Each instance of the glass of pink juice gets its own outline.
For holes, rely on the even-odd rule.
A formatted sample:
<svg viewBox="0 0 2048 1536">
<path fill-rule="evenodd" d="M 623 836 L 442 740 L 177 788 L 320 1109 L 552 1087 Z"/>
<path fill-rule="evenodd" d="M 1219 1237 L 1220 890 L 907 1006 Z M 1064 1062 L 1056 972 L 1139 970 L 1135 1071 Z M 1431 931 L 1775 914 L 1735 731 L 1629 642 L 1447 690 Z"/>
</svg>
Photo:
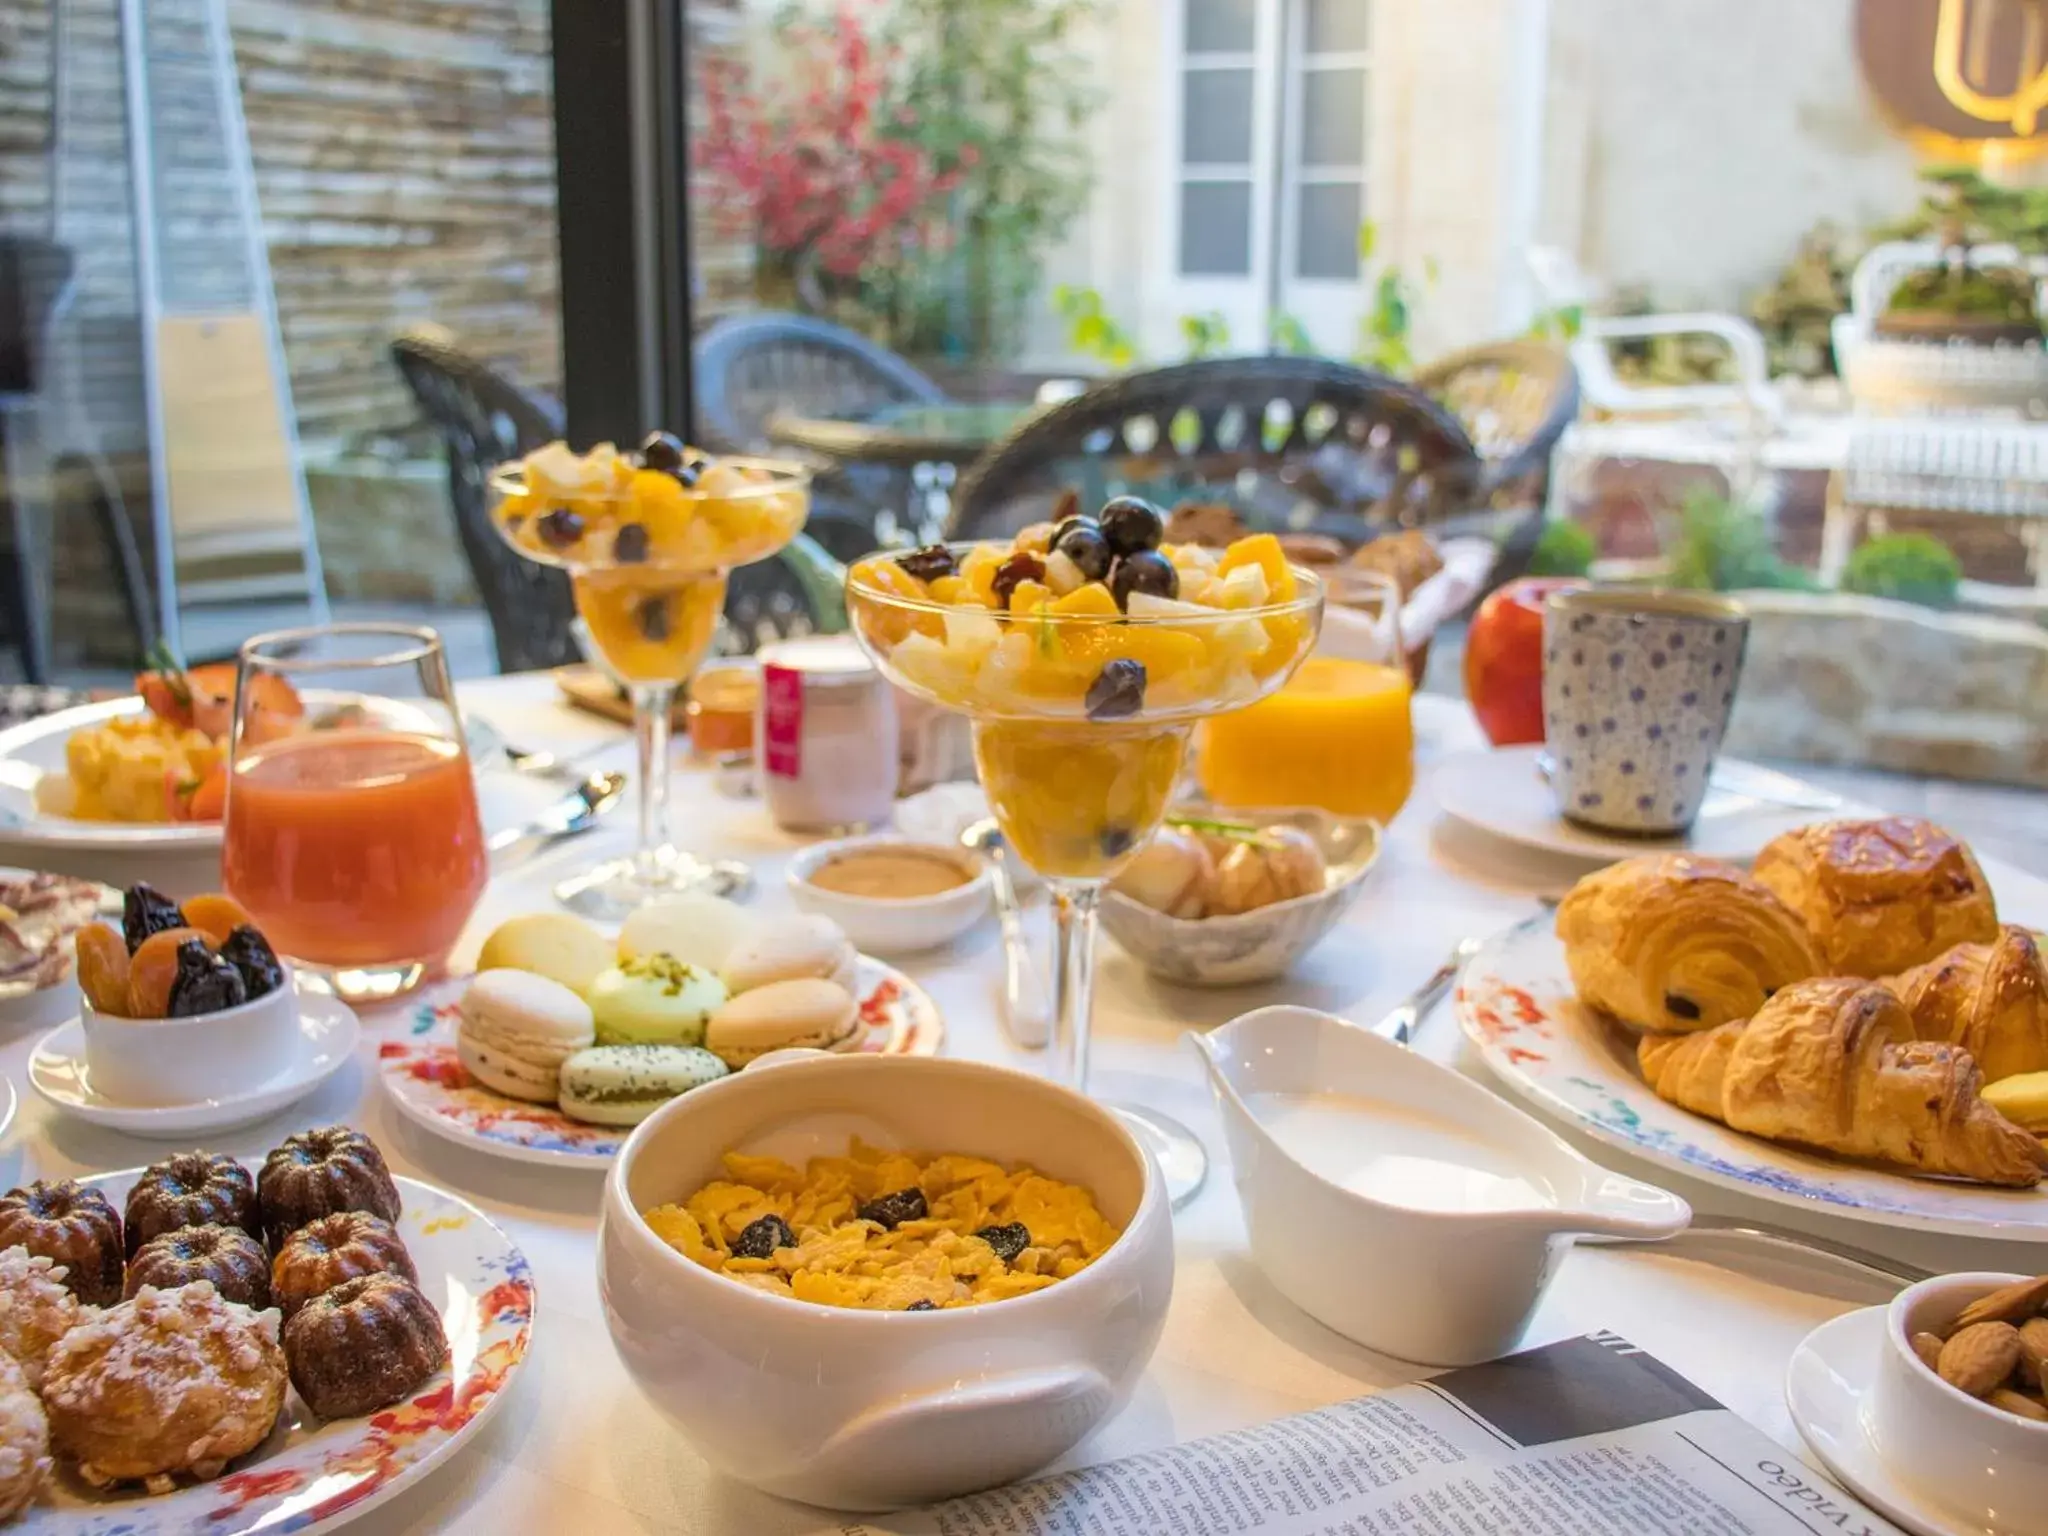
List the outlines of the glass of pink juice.
<svg viewBox="0 0 2048 1536">
<path fill-rule="evenodd" d="M 474 786 L 438 636 L 431 631 L 378 626 L 330 626 L 258 637 L 244 646 L 224 826 L 223 871 L 226 890 L 245 906 L 277 951 L 325 977 L 346 999 L 372 1001 L 402 995 L 441 966 L 481 896 L 488 877 L 488 858 Z M 250 676 L 265 670 L 284 671 L 309 702 L 304 727 L 282 736 L 243 727 Z M 350 674 L 358 690 L 384 686 L 391 692 L 349 694 L 309 688 L 308 672 Z"/>
</svg>

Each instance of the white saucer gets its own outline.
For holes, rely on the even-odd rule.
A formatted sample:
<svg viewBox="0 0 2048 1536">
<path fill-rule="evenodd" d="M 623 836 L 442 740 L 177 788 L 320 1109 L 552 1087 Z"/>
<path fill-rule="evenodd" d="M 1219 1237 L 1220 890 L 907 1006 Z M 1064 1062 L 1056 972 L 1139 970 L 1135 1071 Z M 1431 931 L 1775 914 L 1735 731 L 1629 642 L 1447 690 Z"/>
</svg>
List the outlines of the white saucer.
<svg viewBox="0 0 2048 1536">
<path fill-rule="evenodd" d="M 1558 813 L 1552 790 L 1535 765 L 1541 746 L 1529 745 L 1458 754 L 1441 759 L 1429 776 L 1439 808 L 1445 813 L 1504 840 L 1582 861 L 1605 863 L 1647 852 L 1682 851 L 1746 863 L 1776 835 L 1819 820 L 1877 816 L 1879 810 L 1849 800 L 1827 811 L 1789 808 L 1710 788 L 1697 820 L 1685 833 L 1667 837 L 1629 837 L 1569 822 Z M 1719 762 L 1734 774 L 1769 772 L 1725 755 Z"/>
<path fill-rule="evenodd" d="M 1841 1316 L 1817 1328 L 1797 1345 L 1787 1370 L 1786 1399 L 1792 1421 L 1827 1471 L 1867 1504 L 1915 1536 L 2017 1536 L 2010 1526 L 1963 1522 L 1899 1480 L 1883 1462 L 1862 1425 L 1861 1406 L 1873 1383 L 1883 1348 L 1887 1307 L 1873 1306 Z"/>
<path fill-rule="evenodd" d="M 252 1092 L 173 1107 L 140 1107 L 111 1101 L 96 1093 L 88 1081 L 82 1025 L 75 1019 L 42 1038 L 29 1061 L 29 1083 L 37 1094 L 61 1113 L 91 1124 L 146 1139 L 179 1139 L 237 1128 L 262 1121 L 310 1095 L 351 1058 L 361 1034 L 355 1012 L 338 1000 L 322 993 L 301 991 L 300 1022 L 305 1050 L 296 1068 Z"/>
<path fill-rule="evenodd" d="M 18 1108 L 18 1096 L 11 1081 L 0 1076 L 0 1137 L 4 1137 L 14 1118 Z"/>
</svg>

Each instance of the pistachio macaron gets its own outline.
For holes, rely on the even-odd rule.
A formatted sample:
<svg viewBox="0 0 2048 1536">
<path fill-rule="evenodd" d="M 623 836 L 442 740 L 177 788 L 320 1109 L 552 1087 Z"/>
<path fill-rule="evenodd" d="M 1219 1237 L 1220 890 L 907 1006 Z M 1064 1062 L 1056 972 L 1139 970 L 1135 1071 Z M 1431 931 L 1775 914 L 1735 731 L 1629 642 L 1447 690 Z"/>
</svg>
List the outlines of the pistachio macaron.
<svg viewBox="0 0 2048 1536">
<path fill-rule="evenodd" d="M 668 1100 L 727 1075 L 727 1065 L 703 1048 L 653 1045 L 617 1045 L 588 1048 L 566 1059 L 559 1072 L 559 1104 L 564 1115 L 588 1123 L 613 1126 L 635 1126 Z"/>
<path fill-rule="evenodd" d="M 712 1015 L 705 1029 L 705 1046 L 735 1069 L 768 1052 L 797 1046 L 839 1052 L 857 1048 L 863 1035 L 853 994 L 832 981 L 811 977 L 769 983 L 734 996 Z"/>
<path fill-rule="evenodd" d="M 637 957 L 598 974 L 586 993 L 595 1021 L 596 1043 L 603 1045 L 651 1045 L 702 1046 L 706 1020 L 727 999 L 727 989 L 716 975 L 661 952 Z"/>
<path fill-rule="evenodd" d="M 457 1054 L 466 1071 L 485 1086 L 506 1096 L 532 1102 L 553 1102 L 557 1097 L 560 1067 L 567 1058 L 593 1044 L 594 1024 L 591 1007 L 563 984 L 524 970 L 500 968 L 482 971 L 474 977 L 458 1003 Z"/>
</svg>

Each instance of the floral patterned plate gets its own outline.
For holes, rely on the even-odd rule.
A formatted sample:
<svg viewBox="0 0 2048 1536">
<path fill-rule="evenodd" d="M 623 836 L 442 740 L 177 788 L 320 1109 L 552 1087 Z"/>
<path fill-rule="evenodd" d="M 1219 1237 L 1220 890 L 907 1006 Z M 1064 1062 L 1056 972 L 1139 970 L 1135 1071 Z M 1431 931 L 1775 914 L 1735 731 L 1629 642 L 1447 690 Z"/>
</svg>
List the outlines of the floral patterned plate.
<svg viewBox="0 0 2048 1536">
<path fill-rule="evenodd" d="M 10 1536 L 270 1536 L 333 1530 L 422 1479 L 482 1428 L 501 1402 L 528 1349 L 536 1294 L 526 1257 L 488 1218 L 460 1198 L 411 1179 L 396 1179 L 404 1208 L 398 1226 L 418 1269 L 420 1287 L 441 1312 L 451 1351 L 451 1365 L 408 1400 L 363 1419 L 317 1421 L 293 1393 L 270 1440 L 218 1479 L 159 1496 L 97 1494 L 67 1473 L 59 1473 L 53 1499 L 30 1508 Z M 87 1178 L 120 1209 L 141 1169 Z"/>
<path fill-rule="evenodd" d="M 2048 1242 L 2048 1192 L 2003 1190 L 1949 1180 L 1909 1176 L 1776 1145 L 1700 1118 L 1656 1097 L 1636 1070 L 1633 1036 L 1575 998 L 1560 943 L 1546 922 L 1518 926 L 1494 937 L 1466 964 L 1455 1000 L 1461 1026 L 1500 1082 L 1544 1112 L 1648 1161 L 1766 1201 L 1896 1228 L 2019 1241 Z"/>
<path fill-rule="evenodd" d="M 563 1115 L 555 1106 L 514 1101 L 476 1083 L 461 1065 L 455 1047 L 457 1005 L 469 978 L 446 979 L 416 994 L 399 1017 L 406 1027 L 379 1046 L 379 1073 L 388 1096 L 404 1116 L 431 1133 L 488 1154 L 516 1161 L 601 1170 L 608 1167 L 632 1128 L 588 1125 Z M 936 1055 L 943 1035 L 943 1020 L 930 996 L 904 973 L 866 955 L 859 956 L 857 977 L 865 1035 L 860 1050 L 880 1054 Z"/>
</svg>

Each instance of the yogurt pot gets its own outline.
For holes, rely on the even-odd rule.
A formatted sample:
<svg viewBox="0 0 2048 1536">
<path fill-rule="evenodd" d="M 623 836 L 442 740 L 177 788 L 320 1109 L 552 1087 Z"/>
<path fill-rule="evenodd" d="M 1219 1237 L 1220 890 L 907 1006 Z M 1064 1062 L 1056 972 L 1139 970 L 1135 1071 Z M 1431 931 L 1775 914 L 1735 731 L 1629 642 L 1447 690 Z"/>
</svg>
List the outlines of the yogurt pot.
<svg viewBox="0 0 2048 1536">
<path fill-rule="evenodd" d="M 869 829 L 888 820 L 899 778 L 899 732 L 894 691 L 851 635 L 806 637 L 769 646 L 760 652 L 761 684 L 754 734 L 759 787 L 772 819 L 783 829 L 798 832 Z"/>
</svg>

